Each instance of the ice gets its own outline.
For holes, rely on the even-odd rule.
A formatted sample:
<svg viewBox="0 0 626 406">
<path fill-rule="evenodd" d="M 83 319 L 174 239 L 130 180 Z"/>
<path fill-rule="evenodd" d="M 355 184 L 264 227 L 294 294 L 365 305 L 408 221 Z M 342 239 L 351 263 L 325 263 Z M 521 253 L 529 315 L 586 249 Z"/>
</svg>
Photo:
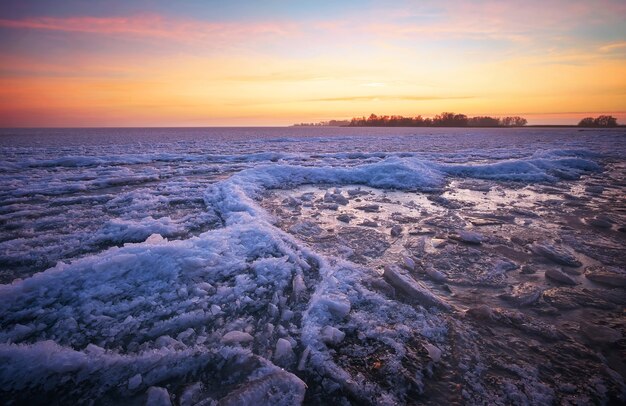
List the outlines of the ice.
<svg viewBox="0 0 626 406">
<path fill-rule="evenodd" d="M 590 324 L 592 323 L 582 322 L 580 326 L 581 332 L 592 342 L 605 344 L 610 343 L 614 343 L 622 339 L 622 334 L 619 330 L 613 329 L 609 327 L 598 325 Z"/>
<path fill-rule="evenodd" d="M 128 389 L 132 391 L 136 389 L 141 385 L 142 381 L 142 375 L 138 373 L 130 378 L 128 381 Z"/>
<path fill-rule="evenodd" d="M 292 374 L 284 371 L 273 373 L 259 379 L 249 382 L 239 389 L 220 400 L 220 405 L 230 406 L 239 405 L 280 406 L 287 406 L 300 404 L 303 403 L 306 386 L 299 378 Z"/>
<path fill-rule="evenodd" d="M 337 345 L 341 343 L 345 337 L 345 333 L 342 332 L 336 328 L 332 326 L 324 326 L 321 331 L 321 338 L 323 342 L 333 345 Z"/>
<path fill-rule="evenodd" d="M 338 129 L 350 135 L 293 136 L 287 129 L 256 138 L 261 129 L 247 130 L 247 139 L 190 128 L 189 135 L 141 135 L 141 146 L 127 136 L 108 144 L 95 132 L 93 145 L 65 138 L 57 145 L 42 137 L 38 147 L 16 138 L 0 138 L 0 278 L 0 389 L 18 404 L 51 397 L 60 403 L 121 402 L 228 404 L 300 404 L 306 396 L 308 403 L 404 404 L 419 401 L 435 403 L 546 403 L 558 398 L 555 391 L 567 383 L 588 403 L 609 403 L 623 392 L 623 379 L 609 371 L 614 339 L 592 344 L 602 357 L 586 349 L 585 327 L 568 329 L 572 318 L 590 307 L 599 314 L 602 337 L 616 337 L 623 327 L 616 316 L 623 305 L 621 242 L 618 229 L 624 218 L 613 206 L 619 201 L 624 143 L 621 134 L 573 134 L 534 129 L 498 133 L 403 129 L 386 130 Z M 523 273 L 523 269 L 543 269 L 549 277 L 557 265 L 603 265 L 587 272 L 576 287 L 556 287 L 538 275 Z M 554 373 L 538 371 L 545 359 Z"/>
<path fill-rule="evenodd" d="M 168 391 L 164 388 L 158 387 L 153 386 L 148 389 L 147 394 L 146 406 L 170 406 L 172 405 Z"/>
<path fill-rule="evenodd" d="M 574 285 L 579 284 L 574 279 L 561 270 L 556 268 L 550 268 L 545 271 L 545 276 L 550 279 L 566 285 Z"/>
<path fill-rule="evenodd" d="M 543 292 L 543 290 L 531 283 L 523 283 L 513 287 L 511 292 L 499 295 L 501 298 L 508 301 L 513 303 L 518 306 L 528 306 L 533 304 L 539 300 Z"/>
<path fill-rule="evenodd" d="M 437 347 L 431 344 L 425 344 L 424 346 L 428 352 L 430 358 L 436 363 L 440 361 L 442 355 L 442 351 Z"/>
<path fill-rule="evenodd" d="M 352 216 L 346 214 L 342 214 L 338 216 L 337 215 L 337 220 L 338 220 L 345 223 L 349 223 L 353 218 Z"/>
<path fill-rule="evenodd" d="M 602 268 L 592 267 L 587 269 L 585 273 L 586 278 L 595 282 L 606 285 L 616 287 L 626 287 L 626 272 L 620 269 L 614 267 Z"/>
<path fill-rule="evenodd" d="M 558 247 L 547 243 L 537 244 L 532 247 L 533 252 L 543 256 L 559 264 L 572 267 L 580 267 L 582 264 L 575 258 L 573 254 L 566 249 L 562 247 Z"/>
<path fill-rule="evenodd" d="M 294 351 L 293 353 L 291 342 L 283 338 L 279 338 L 276 343 L 274 354 L 274 361 L 279 365 L 284 366 L 288 366 L 294 362 L 295 356 Z"/>
<path fill-rule="evenodd" d="M 435 269 L 431 266 L 427 266 L 424 268 L 424 272 L 433 280 L 437 282 L 441 282 L 442 283 L 447 281 L 447 278 L 445 274 Z"/>
<path fill-rule="evenodd" d="M 557 287 L 544 291 L 542 296 L 543 300 L 556 308 L 563 310 L 571 310 L 583 307 L 602 309 L 614 309 L 626 303 L 621 292 L 616 292 L 617 296 L 606 290 L 588 289 L 580 289 L 572 287 Z"/>
<path fill-rule="evenodd" d="M 551 151 L 536 154 L 532 157 L 527 159 L 514 159 L 496 163 L 483 165 L 455 165 L 443 166 L 442 169 L 448 174 L 459 176 L 465 176 L 483 179 L 491 179 L 534 182 L 543 181 L 554 181 L 560 179 L 577 179 L 583 172 L 598 170 L 599 166 L 588 158 L 574 157 L 559 158 L 568 151 Z"/>
<path fill-rule="evenodd" d="M 458 240 L 470 244 L 474 244 L 478 245 L 482 243 L 484 237 L 479 233 L 465 230 L 462 230 L 458 232 Z"/>
<path fill-rule="evenodd" d="M 333 295 L 324 296 L 319 298 L 314 302 L 314 306 L 322 307 L 323 308 L 335 317 L 342 318 L 348 315 L 350 311 L 350 301 L 344 296 L 340 294 L 331 294 Z"/>
<path fill-rule="evenodd" d="M 202 384 L 199 382 L 192 384 L 185 388 L 180 397 L 179 402 L 180 406 L 192 406 L 199 403 L 202 392 Z"/>
<path fill-rule="evenodd" d="M 427 307 L 437 307 L 443 309 L 449 309 L 450 305 L 436 296 L 424 286 L 420 282 L 416 281 L 397 267 L 391 266 L 385 267 L 384 275 L 385 279 L 395 288 L 401 291 L 413 300 L 415 300 Z"/>
</svg>

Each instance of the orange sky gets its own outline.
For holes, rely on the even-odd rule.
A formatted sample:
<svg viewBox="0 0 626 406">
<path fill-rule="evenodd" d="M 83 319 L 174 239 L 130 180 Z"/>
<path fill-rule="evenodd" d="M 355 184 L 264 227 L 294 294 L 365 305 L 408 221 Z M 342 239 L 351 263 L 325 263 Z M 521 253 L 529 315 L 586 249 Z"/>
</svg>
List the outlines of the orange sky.
<svg viewBox="0 0 626 406">
<path fill-rule="evenodd" d="M 530 1 L 522 2 L 376 2 L 335 4 L 321 1 L 317 9 L 303 3 L 269 2 L 263 10 L 243 1 L 220 9 L 221 2 L 182 3 L 179 10 L 167 3 L 155 3 L 154 10 L 139 10 L 120 2 L 114 12 L 68 2 L 62 9 L 42 1 L 35 6 L 14 5 L 0 11 L 0 126 L 161 126 L 280 125 L 375 114 L 433 115 L 446 110 L 473 115 L 524 115 L 531 124 L 575 123 L 584 116 L 610 113 L 626 124 L 626 7 L 623 2 Z"/>
</svg>

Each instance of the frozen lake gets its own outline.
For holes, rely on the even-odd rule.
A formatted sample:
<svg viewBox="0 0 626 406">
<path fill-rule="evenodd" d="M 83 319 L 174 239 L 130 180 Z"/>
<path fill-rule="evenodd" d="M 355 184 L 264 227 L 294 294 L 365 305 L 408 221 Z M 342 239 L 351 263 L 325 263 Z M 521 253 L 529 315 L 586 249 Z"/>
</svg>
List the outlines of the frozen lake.
<svg viewBox="0 0 626 406">
<path fill-rule="evenodd" d="M 529 128 L 510 129 L 382 128 L 201 128 L 195 129 L 76 129 L 0 130 L 0 399 L 2 403 L 61 404 L 93 401 L 100 404 L 142 404 L 149 397 L 183 405 L 266 403 L 275 404 L 542 404 L 608 403 L 625 401 L 626 207 L 626 129 L 596 130 Z"/>
</svg>

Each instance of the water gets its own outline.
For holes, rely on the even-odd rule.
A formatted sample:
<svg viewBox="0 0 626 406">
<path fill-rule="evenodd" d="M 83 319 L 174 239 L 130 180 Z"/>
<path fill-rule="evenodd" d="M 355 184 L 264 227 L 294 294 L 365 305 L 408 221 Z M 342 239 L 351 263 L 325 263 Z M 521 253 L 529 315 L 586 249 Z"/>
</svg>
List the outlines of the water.
<svg viewBox="0 0 626 406">
<path fill-rule="evenodd" d="M 625 130 L 362 128 L 194 128 L 190 129 L 62 129 L 2 130 L 0 141 L 0 281 L 0 360 L 7 366 L 0 376 L 0 396 L 8 401 L 85 401 L 141 403 L 149 386 L 165 387 L 173 398 L 217 399 L 246 393 L 258 396 L 273 384 L 280 398 L 306 402 L 397 403 L 490 403 L 611 402 L 624 396 L 624 291 L 626 136 Z M 547 272 L 563 272 L 572 286 L 543 275 Z M 82 382 L 77 392 L 67 382 Z"/>
</svg>

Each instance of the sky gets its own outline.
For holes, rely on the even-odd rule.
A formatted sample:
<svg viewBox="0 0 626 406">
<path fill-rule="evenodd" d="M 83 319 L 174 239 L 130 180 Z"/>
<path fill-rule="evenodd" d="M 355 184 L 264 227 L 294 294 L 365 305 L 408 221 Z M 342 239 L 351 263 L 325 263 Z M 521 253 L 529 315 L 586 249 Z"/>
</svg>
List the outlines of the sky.
<svg viewBox="0 0 626 406">
<path fill-rule="evenodd" d="M 327 0 L 131 1 L 21 1 L 1 0 L 0 5 L 0 127 L 187 126 L 267 126 L 350 118 L 374 113 L 430 116 L 446 111 L 476 115 L 522 115 L 532 124 L 576 124 L 582 117 L 609 114 L 626 124 L 626 0 L 428 1 L 333 1 Z"/>
</svg>

